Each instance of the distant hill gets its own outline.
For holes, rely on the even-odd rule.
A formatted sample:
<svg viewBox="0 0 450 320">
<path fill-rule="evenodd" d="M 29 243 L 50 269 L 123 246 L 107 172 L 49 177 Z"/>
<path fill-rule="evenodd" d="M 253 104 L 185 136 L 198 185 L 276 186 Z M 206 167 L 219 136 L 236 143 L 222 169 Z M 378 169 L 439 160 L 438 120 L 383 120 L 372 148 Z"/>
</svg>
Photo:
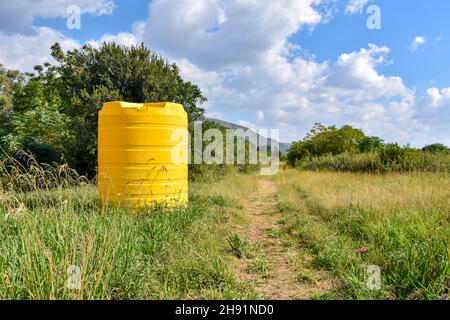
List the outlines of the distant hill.
<svg viewBox="0 0 450 320">
<path fill-rule="evenodd" d="M 255 132 L 258 137 L 259 141 L 259 137 L 263 137 L 253 130 L 248 128 L 244 126 L 229 122 L 222 120 L 211 118 L 207 118 L 208 121 L 212 122 L 229 129 L 237 129 L 250 130 L 253 132 Z M 284 155 L 287 154 L 291 146 L 291 144 L 289 143 L 285 143 L 279 142 L 280 153 Z M 272 138 L 267 138 L 267 145 L 270 146 L 272 142 Z"/>
</svg>

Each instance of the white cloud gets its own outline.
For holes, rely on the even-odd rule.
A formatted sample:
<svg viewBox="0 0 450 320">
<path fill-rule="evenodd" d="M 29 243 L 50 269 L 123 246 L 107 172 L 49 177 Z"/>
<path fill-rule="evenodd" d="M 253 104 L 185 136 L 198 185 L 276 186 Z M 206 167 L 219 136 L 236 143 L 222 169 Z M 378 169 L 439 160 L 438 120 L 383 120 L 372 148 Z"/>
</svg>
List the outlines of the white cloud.
<svg viewBox="0 0 450 320">
<path fill-rule="evenodd" d="M 311 28 L 327 20 L 326 15 L 328 11 L 318 7 L 327 4 L 317 0 L 276 0 L 268 2 L 252 0 L 155 0 L 150 3 L 150 16 L 148 21 L 135 23 L 132 33 L 106 34 L 100 39 L 88 41 L 96 47 L 104 41 L 114 41 L 126 45 L 134 45 L 143 41 L 152 49 L 161 53 L 179 66 L 183 77 L 199 85 L 209 101 L 205 106 L 207 116 L 227 120 L 240 119 L 239 123 L 251 127 L 280 128 L 283 142 L 301 139 L 315 122 L 340 125 L 348 124 L 362 128 L 370 134 L 378 135 L 389 141 L 419 145 L 436 141 L 449 142 L 450 88 L 430 88 L 422 98 L 405 85 L 400 77 L 383 75 L 379 70 L 380 66 L 389 64 L 389 47 L 371 44 L 356 51 L 343 53 L 331 61 L 316 61 L 313 55 L 307 55 L 298 44 L 291 43 L 288 38 L 305 27 Z M 65 49 L 80 47 L 79 43 L 50 28 L 37 28 L 32 35 L 10 35 L 0 34 L 0 61 L 10 68 L 29 70 L 35 65 L 49 60 L 49 46 L 59 40 Z M 417 47 L 427 39 L 416 39 Z M 359 1 L 363 8 L 368 1 Z"/>
<path fill-rule="evenodd" d="M 420 46 L 426 43 L 426 38 L 422 36 L 416 36 L 414 40 L 412 42 L 409 48 L 410 51 L 414 52 L 418 50 Z"/>
<path fill-rule="evenodd" d="M 208 98 L 207 113 L 224 115 L 228 120 L 241 119 L 240 123 L 255 127 L 253 123 L 269 128 L 280 128 L 283 141 L 300 139 L 316 121 L 337 125 L 350 124 L 365 129 L 368 133 L 381 136 L 390 141 L 419 144 L 431 141 L 437 136 L 429 122 L 418 119 L 419 105 L 424 99 L 417 99 L 414 91 L 406 87 L 402 79 L 397 76 L 386 76 L 378 71 L 379 67 L 392 63 L 388 60 L 389 48 L 372 44 L 359 50 L 342 54 L 334 61 L 319 62 L 303 54 L 301 46 L 289 42 L 289 37 L 305 27 L 312 27 L 324 21 L 323 13 L 328 10 L 319 10 L 320 1 L 300 0 L 296 1 L 282 0 L 272 1 L 268 4 L 255 0 L 201 0 L 197 1 L 181 0 L 156 0 L 150 4 L 150 17 L 146 25 L 143 39 L 152 48 L 177 62 L 180 66 L 183 76 L 199 85 Z M 348 3 L 350 12 L 359 12 L 369 1 L 354 1 Z"/>
<path fill-rule="evenodd" d="M 378 73 L 376 69 L 377 66 L 386 63 L 386 57 L 390 50 L 386 47 L 380 47 L 369 43 L 368 49 L 364 48 L 359 51 L 341 55 L 338 60 L 330 69 L 326 84 L 330 86 L 342 90 L 344 95 L 350 95 L 355 99 L 360 98 L 364 100 L 385 97 L 391 97 L 407 95 L 408 91 L 404 85 L 401 77 L 387 77 Z"/>
<path fill-rule="evenodd" d="M 450 104 L 450 87 L 448 88 L 439 89 L 435 87 L 434 87 L 427 90 L 427 95 L 424 99 L 426 100 L 426 106 L 428 106 L 431 108 L 440 108 L 442 107 Z"/>
<path fill-rule="evenodd" d="M 32 0 L 16 0 L 12 1 L 0 1 L 0 31 L 4 33 L 20 33 L 29 34 L 33 33 L 33 23 L 34 17 L 51 18 L 67 16 L 67 7 L 74 5 L 79 6 L 82 13 L 87 13 L 100 15 L 111 14 L 115 6 L 113 0 Z"/>
<path fill-rule="evenodd" d="M 450 131 L 449 127 L 450 119 L 450 87 L 446 88 L 432 88 L 428 89 L 425 96 L 421 97 L 418 102 L 417 111 L 414 117 L 419 121 L 427 126 L 428 133 L 433 136 L 433 141 L 427 141 L 430 142 L 439 142 L 450 145 Z"/>
<path fill-rule="evenodd" d="M 350 14 L 362 13 L 363 10 L 366 5 L 368 4 L 369 0 L 349 0 L 345 9 L 345 13 Z"/>
<path fill-rule="evenodd" d="M 253 0 L 198 0 L 194 1 L 186 0 L 169 1 L 155 0 L 150 5 L 150 15 L 145 34 L 145 40 L 152 46 L 174 58 L 187 58 L 193 63 L 203 68 L 224 68 L 243 63 L 254 64 L 264 58 L 266 52 L 274 48 L 285 49 L 286 39 L 304 25 L 312 25 L 320 22 L 321 16 L 312 6 L 318 0 L 279 0 L 270 2 Z"/>
<path fill-rule="evenodd" d="M 27 71 L 32 71 L 35 65 L 53 61 L 50 55 L 50 48 L 55 42 L 59 42 L 64 50 L 70 50 L 78 47 L 81 45 L 76 41 L 66 37 L 59 32 L 47 27 L 42 27 L 38 28 L 35 28 L 35 35 L 10 35 L 0 34 L 0 62 L 6 67 L 10 69 L 17 69 L 24 72 Z"/>
<path fill-rule="evenodd" d="M 224 118 L 224 114 L 220 112 L 210 112 L 206 111 L 205 113 L 205 117 L 210 118 L 216 119 L 220 119 L 225 120 Z"/>
<path fill-rule="evenodd" d="M 60 43 L 64 51 L 80 48 L 82 44 L 76 40 L 65 36 L 60 32 L 47 27 L 33 27 L 33 33 L 29 34 L 8 34 L 0 32 L 0 62 L 6 67 L 10 69 L 17 69 L 23 72 L 32 71 L 34 66 L 42 64 L 45 62 L 54 62 L 54 60 L 50 55 L 50 47 L 56 42 Z M 104 42 L 114 42 L 119 44 L 128 46 L 140 44 L 143 40 L 142 35 L 145 24 L 138 22 L 133 25 L 133 29 L 132 33 L 122 32 L 114 35 L 110 34 L 103 35 L 100 39 L 87 41 L 86 44 L 89 44 L 98 49 Z"/>
<path fill-rule="evenodd" d="M 145 28 L 145 23 L 141 22 L 136 22 L 132 28 L 132 33 L 125 32 L 121 32 L 115 35 L 111 34 L 104 34 L 100 39 L 96 40 L 90 40 L 85 43 L 92 46 L 95 48 L 99 48 L 103 43 L 108 42 L 114 42 L 117 44 L 127 46 L 134 46 L 138 45 L 143 42 L 143 28 Z"/>
<path fill-rule="evenodd" d="M 137 45 L 138 41 L 135 36 L 131 33 L 126 33 L 122 32 L 115 35 L 107 34 L 103 35 L 99 40 L 91 40 L 86 42 L 86 44 L 93 46 L 95 48 L 99 48 L 105 42 L 114 42 L 120 45 L 131 46 Z"/>
<path fill-rule="evenodd" d="M 257 113 L 257 117 L 259 122 L 263 122 L 264 120 L 264 116 L 265 118 L 264 112 L 261 110 L 260 109 Z"/>
</svg>

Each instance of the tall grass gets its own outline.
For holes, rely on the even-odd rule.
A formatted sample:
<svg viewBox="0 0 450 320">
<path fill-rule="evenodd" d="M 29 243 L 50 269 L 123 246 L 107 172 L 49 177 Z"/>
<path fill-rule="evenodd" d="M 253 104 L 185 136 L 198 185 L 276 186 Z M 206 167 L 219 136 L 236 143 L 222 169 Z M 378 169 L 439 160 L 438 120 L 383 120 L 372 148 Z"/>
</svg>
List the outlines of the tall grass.
<svg viewBox="0 0 450 320">
<path fill-rule="evenodd" d="M 450 234 L 450 176 L 446 174 L 419 173 L 404 175 L 397 174 L 377 175 L 366 174 L 301 172 L 292 169 L 276 177 L 280 184 L 278 195 L 281 208 L 287 216 L 286 231 L 299 238 L 300 249 L 313 252 L 317 266 L 333 271 L 341 279 L 343 286 L 336 294 L 337 298 L 366 299 L 378 298 L 399 299 L 442 299 L 449 298 L 450 264 L 449 256 Z M 366 284 L 368 278 L 367 269 L 371 264 L 381 267 L 381 290 L 370 289 Z"/>
<path fill-rule="evenodd" d="M 450 172 L 450 154 L 436 154 L 425 152 L 411 151 L 401 155 L 393 157 L 380 153 L 342 154 L 334 156 L 330 155 L 305 159 L 299 162 L 298 166 L 305 170 L 343 172 L 365 172 L 374 173 L 397 172 Z"/>
<path fill-rule="evenodd" d="M 59 204 L 65 205 L 65 202 L 61 201 L 61 195 L 73 198 L 79 188 L 85 188 L 91 183 L 84 177 L 79 175 L 72 169 L 65 165 L 57 165 L 39 164 L 32 154 L 19 151 L 15 157 L 4 153 L 0 160 L 0 201 L 4 207 L 13 208 L 24 204 L 28 207 L 46 207 Z M 92 197 L 92 193 L 81 193 L 83 196 Z M 80 204 L 89 200 L 81 198 Z"/>
<path fill-rule="evenodd" d="M 252 292 L 242 288 L 235 280 L 226 257 L 227 244 L 223 241 L 228 235 L 227 222 L 240 206 L 241 194 L 252 190 L 255 186 L 253 177 L 230 175 L 215 183 L 213 189 L 210 182 L 195 182 L 190 185 L 190 206 L 182 208 L 167 209 L 160 207 L 143 208 L 138 216 L 125 208 L 107 206 L 99 207 L 96 186 L 74 172 L 57 166 L 40 166 L 30 157 L 26 163 L 9 158 L 1 162 L 0 218 L 0 299 L 163 299 L 220 298 L 224 299 L 255 298 Z M 79 289 L 71 289 L 68 285 L 74 267 L 80 271 L 81 280 Z"/>
</svg>

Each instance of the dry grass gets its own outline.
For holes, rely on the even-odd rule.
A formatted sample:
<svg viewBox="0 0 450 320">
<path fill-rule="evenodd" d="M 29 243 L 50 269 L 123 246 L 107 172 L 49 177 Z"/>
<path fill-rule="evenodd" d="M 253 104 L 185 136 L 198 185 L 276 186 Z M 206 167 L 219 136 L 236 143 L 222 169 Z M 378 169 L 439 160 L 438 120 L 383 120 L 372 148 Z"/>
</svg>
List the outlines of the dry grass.
<svg viewBox="0 0 450 320">
<path fill-rule="evenodd" d="M 190 184 L 190 206 L 175 209 L 153 208 L 142 209 L 139 215 L 126 208 L 99 206 L 96 186 L 75 175 L 64 178 L 67 172 L 58 167 L 41 167 L 31 160 L 28 167 L 9 159 L 1 163 L 0 188 L 0 289 L 0 299 L 208 299 L 227 299 L 254 298 L 252 291 L 242 289 L 236 281 L 226 258 L 226 245 L 230 216 L 234 211 L 238 211 L 243 194 L 251 192 L 255 185 L 254 176 L 229 176 L 218 182 L 197 182 Z M 80 271 L 80 288 L 71 290 L 67 285 L 71 275 L 70 266 L 76 266 Z"/>
<path fill-rule="evenodd" d="M 438 208 L 450 208 L 450 174 L 432 174 L 424 173 L 376 175 L 372 174 L 317 172 L 301 172 L 292 170 L 279 176 L 278 180 L 283 184 L 284 192 L 280 195 L 283 202 L 295 205 L 302 205 L 304 201 L 299 201 L 299 187 L 307 196 L 311 196 L 318 205 L 328 209 L 345 206 L 363 206 L 367 208 L 379 210 L 393 210 L 391 209 L 421 211 Z"/>
<path fill-rule="evenodd" d="M 334 272 L 345 285 L 345 289 L 336 293 L 336 297 L 346 298 L 435 299 L 448 297 L 450 274 L 449 254 L 450 234 L 450 178 L 449 174 L 427 173 L 375 175 L 365 174 L 315 172 L 302 172 L 298 170 L 288 170 L 275 178 L 280 185 L 278 196 L 280 208 L 286 215 L 286 230 L 300 240 L 302 250 L 307 250 L 315 255 L 315 262 L 318 266 Z M 383 285 L 381 290 L 372 290 L 366 286 L 368 265 L 376 265 L 381 268 Z"/>
</svg>

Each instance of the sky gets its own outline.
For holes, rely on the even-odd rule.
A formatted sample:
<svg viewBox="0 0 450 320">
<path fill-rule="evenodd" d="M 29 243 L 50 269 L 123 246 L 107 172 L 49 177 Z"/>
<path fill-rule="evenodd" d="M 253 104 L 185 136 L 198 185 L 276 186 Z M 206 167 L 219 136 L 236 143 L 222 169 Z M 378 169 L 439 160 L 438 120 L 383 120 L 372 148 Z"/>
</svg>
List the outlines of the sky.
<svg viewBox="0 0 450 320">
<path fill-rule="evenodd" d="M 301 140 L 316 122 L 340 126 L 347 124 L 363 129 L 367 134 L 379 136 L 388 142 L 397 142 L 418 147 L 437 142 L 450 145 L 450 1 L 441 0 L 172 0 L 0 0 L 0 63 L 8 68 L 31 72 L 34 65 L 51 60 L 49 47 L 58 40 L 65 50 L 78 48 L 87 43 L 99 47 L 103 41 L 115 41 L 126 46 L 142 43 L 181 67 L 182 77 L 198 85 L 209 101 L 203 105 L 208 116 L 237 123 L 256 129 L 279 129 L 282 142 Z M 80 9 L 79 28 L 69 28 L 75 20 L 71 14 Z"/>
</svg>

